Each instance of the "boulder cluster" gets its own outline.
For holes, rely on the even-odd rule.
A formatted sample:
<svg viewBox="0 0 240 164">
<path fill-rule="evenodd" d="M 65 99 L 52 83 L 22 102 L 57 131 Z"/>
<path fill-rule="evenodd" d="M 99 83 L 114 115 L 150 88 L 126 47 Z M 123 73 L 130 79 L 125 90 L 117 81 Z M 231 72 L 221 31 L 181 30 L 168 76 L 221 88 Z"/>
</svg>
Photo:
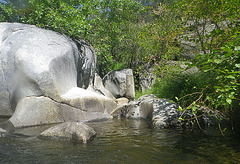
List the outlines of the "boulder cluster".
<svg viewBox="0 0 240 164">
<path fill-rule="evenodd" d="M 96 134 L 92 128 L 79 122 L 108 119 L 114 117 L 123 117 L 150 120 L 154 126 L 166 128 L 173 126 L 183 125 L 180 119 L 179 121 L 180 113 L 178 110 L 178 105 L 165 99 L 159 99 L 152 95 L 146 95 L 135 100 L 134 80 L 132 69 L 115 70 L 111 71 L 102 78 L 96 72 L 96 55 L 93 47 L 84 41 L 74 41 L 64 35 L 48 30 L 43 29 L 30 25 L 15 23 L 0 23 L 0 116 L 9 117 L 7 122 L 0 124 L 0 137 L 15 128 L 19 128 L 51 124 L 59 124 L 41 133 L 41 138 L 51 137 L 54 138 L 62 138 L 73 141 L 85 143 L 93 138 Z"/>
</svg>

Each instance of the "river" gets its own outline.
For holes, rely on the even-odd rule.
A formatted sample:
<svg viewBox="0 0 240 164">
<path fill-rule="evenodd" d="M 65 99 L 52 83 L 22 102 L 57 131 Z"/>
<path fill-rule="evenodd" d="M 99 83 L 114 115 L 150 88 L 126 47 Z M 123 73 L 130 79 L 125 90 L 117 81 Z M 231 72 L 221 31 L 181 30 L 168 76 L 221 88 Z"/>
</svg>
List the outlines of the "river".
<svg viewBox="0 0 240 164">
<path fill-rule="evenodd" d="M 46 140 L 41 140 L 34 136 L 47 127 L 38 127 L 16 130 L 14 134 L 10 134 L 0 138 L 0 164 L 15 163 L 23 164 L 32 163 L 40 164 L 63 163 L 71 164 L 90 163 L 94 164 L 119 163 L 135 163 L 139 164 L 166 163 L 188 164 L 195 163 L 201 163 L 205 164 L 209 163 L 240 163 L 240 141 L 233 137 L 225 137 L 218 135 L 205 135 L 201 130 L 190 131 L 160 129 L 151 128 L 150 124 L 144 120 L 122 119 L 113 119 L 108 121 L 98 122 L 89 122 L 88 125 L 95 129 L 97 135 L 94 140 L 86 144 L 76 144 L 62 141 Z"/>
</svg>

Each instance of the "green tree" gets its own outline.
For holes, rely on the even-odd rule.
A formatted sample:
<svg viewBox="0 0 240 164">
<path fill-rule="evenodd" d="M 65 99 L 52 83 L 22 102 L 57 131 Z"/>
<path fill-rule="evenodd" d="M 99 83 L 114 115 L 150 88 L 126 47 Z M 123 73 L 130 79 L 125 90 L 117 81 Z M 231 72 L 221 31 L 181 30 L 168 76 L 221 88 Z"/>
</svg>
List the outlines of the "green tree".
<svg viewBox="0 0 240 164">
<path fill-rule="evenodd" d="M 207 1 L 203 0 L 185 1 L 180 3 L 182 12 L 185 18 L 185 23 L 188 24 L 184 29 L 189 31 L 191 28 L 191 33 L 194 33 L 195 38 L 187 37 L 187 39 L 199 45 L 200 53 L 195 61 L 196 66 L 197 66 L 204 72 L 211 72 L 212 78 L 217 81 L 211 85 L 206 87 L 211 88 L 215 91 L 213 93 L 209 93 L 204 97 L 208 99 L 208 104 L 212 105 L 216 108 L 221 109 L 226 109 L 228 110 L 232 108 L 232 101 L 239 100 L 239 89 L 240 89 L 238 80 L 239 78 L 239 62 L 240 64 L 239 55 L 239 16 L 240 10 L 238 6 L 240 5 L 239 1 L 235 0 L 211 0 Z"/>
<path fill-rule="evenodd" d="M 101 9 L 100 20 L 96 26 L 94 32 L 94 40 L 94 44 L 99 56 L 98 57 L 100 74 L 102 75 L 112 69 L 124 68 L 128 67 L 133 68 L 136 59 L 138 55 L 137 53 L 139 46 L 137 38 L 139 29 L 139 23 L 141 19 L 141 15 L 142 15 L 144 11 L 144 7 L 140 4 L 133 0 L 124 0 L 120 1 L 116 0 L 108 0 L 100 2 Z"/>
<path fill-rule="evenodd" d="M 97 18 L 99 10 L 97 10 L 100 1 L 68 0 L 57 0 L 59 1 L 51 0 L 19 0 L 15 1 L 9 0 L 5 4 L 1 4 L 1 7 L 5 13 L 9 13 L 8 15 L 12 21 L 17 22 L 37 25 L 40 27 L 49 29 L 63 33 L 69 36 L 74 38 L 81 37 L 87 37 L 89 33 L 92 33 L 92 26 Z M 6 16 L 4 20 L 9 21 Z"/>
</svg>

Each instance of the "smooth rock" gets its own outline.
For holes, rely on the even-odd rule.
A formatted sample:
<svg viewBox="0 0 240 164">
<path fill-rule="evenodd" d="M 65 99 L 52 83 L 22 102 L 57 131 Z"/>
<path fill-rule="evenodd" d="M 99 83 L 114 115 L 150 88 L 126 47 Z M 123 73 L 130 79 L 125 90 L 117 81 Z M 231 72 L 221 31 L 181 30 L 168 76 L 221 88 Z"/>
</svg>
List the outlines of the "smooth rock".
<svg viewBox="0 0 240 164">
<path fill-rule="evenodd" d="M 67 104 L 60 103 L 53 100 L 47 97 L 40 96 L 42 97 L 29 97 L 25 98 L 20 102 L 19 103 L 13 115 L 9 120 L 13 125 L 16 129 L 17 128 L 32 126 L 43 125 L 56 123 L 60 123 L 70 121 L 89 121 L 107 119 L 111 118 L 111 116 L 106 112 L 102 112 L 85 111 L 78 108 L 76 108 Z"/>
<path fill-rule="evenodd" d="M 102 95 L 95 92 L 89 91 L 81 88 L 75 87 L 74 87 L 65 94 L 60 97 L 62 97 L 64 102 L 72 106 L 82 110 L 84 111 L 93 112 L 100 112 L 108 114 L 112 112 L 112 111 L 116 109 L 116 102 L 113 100 L 107 97 Z"/>
<path fill-rule="evenodd" d="M 94 66 L 96 62 L 96 54 L 88 49 L 91 49 L 86 45 L 76 45 L 70 38 L 55 32 L 38 28 L 34 26 L 16 23 L 0 23 L 0 71 L 0 115 L 11 115 L 20 100 L 29 96 L 45 96 L 60 102 L 61 95 L 66 93 L 73 87 L 78 87 L 77 83 L 85 88 L 89 87 L 86 85 L 93 81 L 94 75 L 92 75 L 95 70 Z M 85 49 L 81 51 L 77 47 Z M 88 82 L 86 81 L 86 77 L 88 78 Z"/>
<path fill-rule="evenodd" d="M 66 122 L 52 127 L 42 132 L 39 137 L 42 138 L 49 138 L 59 140 L 65 140 L 80 143 L 86 143 L 91 140 L 93 139 L 96 134 L 96 132 L 90 127 L 84 124 L 77 122 Z"/>
<path fill-rule="evenodd" d="M 0 69 L 2 73 L 0 77 L 4 77 L 3 85 L 0 91 L 2 96 L 2 91 L 8 92 L 8 99 L 7 99 L 9 106 L 7 108 L 11 109 L 14 111 L 17 104 L 20 100 L 28 96 L 39 96 L 43 95 L 59 101 L 60 95 L 65 93 L 74 86 L 77 86 L 77 62 L 82 59 L 76 45 L 74 42 L 65 36 L 52 31 L 46 30 L 33 26 L 16 23 L 1 23 L 0 26 L 0 53 L 1 61 Z"/>
</svg>

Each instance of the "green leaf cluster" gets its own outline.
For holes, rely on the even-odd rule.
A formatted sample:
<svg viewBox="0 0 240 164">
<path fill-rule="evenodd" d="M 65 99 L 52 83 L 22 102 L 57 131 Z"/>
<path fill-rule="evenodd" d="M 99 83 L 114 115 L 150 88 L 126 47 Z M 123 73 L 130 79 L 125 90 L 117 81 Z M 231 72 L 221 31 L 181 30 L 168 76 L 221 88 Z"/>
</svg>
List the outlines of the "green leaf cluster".
<svg viewBox="0 0 240 164">
<path fill-rule="evenodd" d="M 231 42 L 226 42 L 224 46 L 219 49 L 213 51 L 212 53 L 205 55 L 205 57 L 201 56 L 199 56 L 199 60 L 196 64 L 204 71 L 206 72 L 210 72 L 215 75 L 214 76 L 216 83 L 215 83 L 210 87 L 214 88 L 214 92 L 213 92 L 207 96 L 210 96 L 208 97 L 211 102 L 214 106 L 216 108 L 228 109 L 228 110 L 232 108 L 233 101 L 240 101 L 240 95 L 239 97 L 240 87 L 240 70 L 239 66 L 240 60 L 240 51 L 238 48 L 240 38 L 238 37 L 233 36 L 232 35 L 233 39 Z"/>
</svg>

